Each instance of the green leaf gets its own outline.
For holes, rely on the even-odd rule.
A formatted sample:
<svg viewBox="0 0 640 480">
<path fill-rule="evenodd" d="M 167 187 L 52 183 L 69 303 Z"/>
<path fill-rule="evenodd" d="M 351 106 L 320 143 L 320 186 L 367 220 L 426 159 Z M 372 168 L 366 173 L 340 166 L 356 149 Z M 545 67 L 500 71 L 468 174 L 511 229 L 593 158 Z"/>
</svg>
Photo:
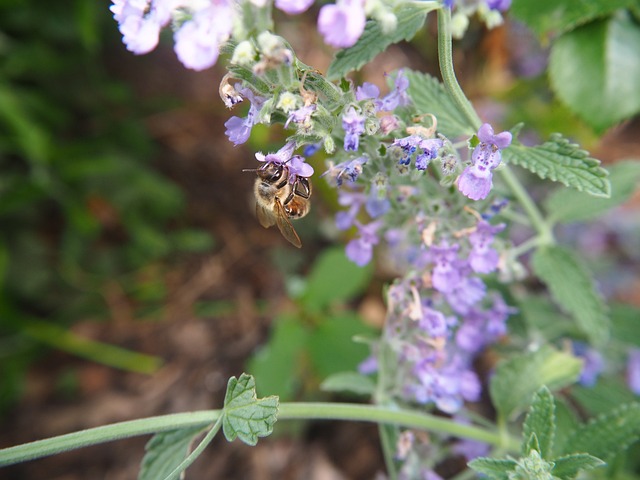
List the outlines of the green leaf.
<svg viewBox="0 0 640 480">
<path fill-rule="evenodd" d="M 332 374 L 321 383 L 321 388 L 323 391 L 340 392 L 348 392 L 360 395 L 371 395 L 374 393 L 376 385 L 374 381 L 369 377 L 353 371 L 334 373 Z"/>
<path fill-rule="evenodd" d="M 475 131 L 468 123 L 465 117 L 453 101 L 440 81 L 430 75 L 405 69 L 405 74 L 409 81 L 408 93 L 414 104 L 419 114 L 423 114 L 432 113 L 437 119 L 437 130 L 444 135 L 451 139 L 463 136 L 473 135 Z"/>
<path fill-rule="evenodd" d="M 581 470 L 590 470 L 605 465 L 605 462 L 593 456 L 582 453 L 578 453 L 556 458 L 553 460 L 555 464 L 551 472 L 553 476 L 562 479 L 573 479 Z"/>
<path fill-rule="evenodd" d="M 598 458 L 606 460 L 611 456 L 621 451 L 640 438 L 640 403 L 631 403 L 623 406 L 607 414 L 601 415 L 576 429 L 565 445 L 565 454 L 577 452 L 588 453 Z"/>
<path fill-rule="evenodd" d="M 635 402 L 636 396 L 630 390 L 623 378 L 608 376 L 601 376 L 593 387 L 586 387 L 579 385 L 572 387 L 572 398 L 578 403 L 582 410 L 592 415 L 602 414 L 611 410 L 622 404 Z M 637 322 L 639 317 L 635 317 Z"/>
<path fill-rule="evenodd" d="M 558 35 L 597 18 L 605 16 L 619 9 L 631 6 L 636 0 L 608 0 L 604 1 L 566 0 L 559 2 L 555 0 L 537 0 L 533 2 L 529 0 L 513 0 L 509 13 L 524 23 L 541 37 L 549 34 Z"/>
<path fill-rule="evenodd" d="M 608 172 L 600 166 L 600 161 L 589 156 L 588 152 L 580 149 L 578 145 L 571 143 L 559 134 L 555 133 L 551 135 L 549 140 L 541 145 L 530 147 L 515 143 L 503 150 L 503 157 L 507 163 L 511 163 L 521 166 L 542 178 L 560 182 L 565 185 L 595 196 L 610 197 L 610 184 L 607 178 Z"/>
<path fill-rule="evenodd" d="M 565 247 L 557 246 L 540 247 L 534 254 L 531 263 L 534 272 L 548 287 L 551 294 L 556 303 L 568 313 L 572 315 L 579 328 L 593 345 L 602 345 L 609 339 L 609 323 L 606 306 L 601 295 L 597 292 L 593 281 L 587 269 L 578 255 Z"/>
<path fill-rule="evenodd" d="M 325 378 L 332 374 L 348 370 L 355 370 L 358 364 L 364 360 L 369 353 L 369 348 L 361 343 L 355 343 L 353 338 L 358 335 L 372 334 L 373 329 L 362 322 L 359 316 L 353 313 L 346 312 L 338 316 L 322 321 L 310 335 L 308 343 L 308 351 L 313 368 L 321 378 Z"/>
<path fill-rule="evenodd" d="M 296 392 L 299 388 L 300 378 L 303 373 L 300 369 L 302 365 L 306 365 L 305 358 L 309 333 L 295 316 L 280 316 L 274 322 L 268 343 L 261 348 L 248 362 L 247 369 L 251 374 L 260 379 L 261 392 L 278 395 L 283 402 L 293 399 Z"/>
<path fill-rule="evenodd" d="M 332 303 L 343 302 L 362 292 L 369 283 L 373 269 L 371 264 L 364 267 L 359 267 L 352 262 L 348 260 L 342 248 L 333 248 L 324 252 L 314 264 L 308 276 L 305 290 L 300 299 L 308 310 L 317 311 L 327 307 Z"/>
<path fill-rule="evenodd" d="M 545 206 L 551 220 L 557 222 L 571 222 L 586 221 L 594 219 L 629 199 L 636 189 L 640 180 L 640 160 L 620 161 L 608 168 L 611 186 L 611 198 L 602 198 L 584 195 L 571 189 L 560 189 L 546 199 Z"/>
<path fill-rule="evenodd" d="M 146 452 L 141 464 L 141 468 L 138 476 L 138 480 L 154 480 L 163 479 L 177 467 L 188 456 L 193 440 L 204 430 L 201 426 L 182 429 L 159 433 L 153 436 L 147 444 L 145 448 Z"/>
<path fill-rule="evenodd" d="M 582 361 L 568 353 L 556 351 L 550 345 L 544 345 L 539 350 L 516 356 L 499 364 L 490 382 L 490 393 L 493 403 L 501 416 L 506 418 L 520 412 L 523 407 L 527 406 L 533 394 L 544 385 L 551 389 L 561 388 L 574 382 L 579 376 L 582 366 Z"/>
<path fill-rule="evenodd" d="M 394 10 L 397 20 L 397 27 L 392 32 L 385 34 L 377 21 L 369 20 L 363 33 L 357 42 L 353 46 L 338 52 L 328 69 L 327 76 L 330 80 L 336 80 L 352 71 L 359 69 L 392 44 L 405 40 L 410 40 L 424 24 L 427 14 L 438 7 L 438 2 L 422 2 L 418 3 L 400 2 L 399 6 Z"/>
<path fill-rule="evenodd" d="M 560 37 L 553 46 L 550 56 L 549 69 L 551 85 L 557 96 L 585 121 L 600 133 L 623 120 L 632 117 L 640 111 L 640 29 L 628 13 L 621 11 L 610 18 L 585 25 Z"/>
<path fill-rule="evenodd" d="M 278 397 L 272 396 L 257 399 L 255 388 L 255 381 L 253 377 L 243 373 L 238 380 L 232 376 L 228 383 L 224 404 L 222 424 L 225 437 L 228 441 L 232 441 L 237 437 L 246 444 L 253 446 L 257 444 L 258 438 L 267 436 L 272 433 L 274 423 L 276 422 L 279 402 Z"/>
<path fill-rule="evenodd" d="M 570 407 L 568 400 L 567 401 L 561 397 L 555 399 L 556 434 L 553 446 L 553 457 L 556 457 L 564 452 L 564 447 L 570 434 L 581 424 L 573 408 L 573 402 Z M 576 387 L 572 387 L 572 391 Z"/>
<path fill-rule="evenodd" d="M 530 410 L 525 420 L 523 427 L 523 439 L 526 440 L 535 434 L 537 439 L 540 453 L 543 458 L 549 458 L 552 451 L 555 434 L 555 405 L 553 396 L 546 386 L 538 390 L 534 395 Z M 523 451 L 524 456 L 528 453 Z"/>
<path fill-rule="evenodd" d="M 502 460 L 485 457 L 479 457 L 468 463 L 468 466 L 475 471 L 485 475 L 491 479 L 500 480 L 508 480 L 509 476 L 509 472 L 513 471 L 518 464 L 513 460 L 506 459 Z"/>
<path fill-rule="evenodd" d="M 640 348 L 640 322 L 637 321 L 640 317 L 640 308 L 631 305 L 623 304 L 613 304 L 611 307 L 612 329 L 611 337 L 626 343 Z"/>
</svg>

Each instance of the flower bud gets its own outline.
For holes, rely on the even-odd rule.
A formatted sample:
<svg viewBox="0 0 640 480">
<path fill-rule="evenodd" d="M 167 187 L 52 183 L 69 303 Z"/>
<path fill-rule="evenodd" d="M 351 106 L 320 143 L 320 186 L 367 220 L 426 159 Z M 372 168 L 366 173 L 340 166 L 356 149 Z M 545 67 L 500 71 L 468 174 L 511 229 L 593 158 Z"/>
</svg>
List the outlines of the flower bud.
<svg viewBox="0 0 640 480">
<path fill-rule="evenodd" d="M 239 43 L 234 50 L 230 63 L 245 66 L 249 66 L 255 61 L 256 53 L 257 53 L 254 47 L 251 42 L 245 40 Z"/>
<path fill-rule="evenodd" d="M 323 146 L 327 154 L 333 154 L 335 151 L 335 142 L 332 136 L 328 135 L 324 138 Z"/>
</svg>

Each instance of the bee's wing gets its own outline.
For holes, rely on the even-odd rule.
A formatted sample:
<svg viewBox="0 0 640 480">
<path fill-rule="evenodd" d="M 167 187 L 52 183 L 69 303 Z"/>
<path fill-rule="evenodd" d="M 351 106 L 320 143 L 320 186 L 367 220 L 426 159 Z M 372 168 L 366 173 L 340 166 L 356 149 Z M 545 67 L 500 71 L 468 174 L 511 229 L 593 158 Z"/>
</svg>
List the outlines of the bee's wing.
<svg viewBox="0 0 640 480">
<path fill-rule="evenodd" d="M 291 223 L 280 201 L 276 197 L 275 202 L 275 212 L 276 222 L 279 229 L 283 236 L 292 244 L 298 248 L 301 248 L 302 244 L 300 239 L 294 228 Z"/>
<path fill-rule="evenodd" d="M 257 203 L 256 204 L 256 215 L 260 223 L 264 228 L 268 228 L 272 226 L 276 223 L 276 219 L 274 213 Z"/>
</svg>

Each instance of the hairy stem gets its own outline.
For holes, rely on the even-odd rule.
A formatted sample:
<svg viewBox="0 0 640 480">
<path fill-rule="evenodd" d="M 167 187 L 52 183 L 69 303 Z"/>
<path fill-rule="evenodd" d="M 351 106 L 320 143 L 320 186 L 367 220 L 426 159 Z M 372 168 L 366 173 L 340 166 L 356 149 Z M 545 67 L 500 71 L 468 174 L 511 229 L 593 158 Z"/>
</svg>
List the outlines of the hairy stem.
<svg viewBox="0 0 640 480">
<path fill-rule="evenodd" d="M 316 419 L 362 421 L 390 424 L 412 428 L 422 429 L 480 441 L 512 451 L 518 451 L 519 441 L 489 430 L 475 426 L 461 424 L 449 419 L 414 411 L 367 405 L 339 403 L 284 403 L 279 406 L 279 420 L 298 419 Z M 222 410 L 208 410 L 198 412 L 182 413 L 141 419 L 93 428 L 0 450 L 0 466 L 8 465 L 55 454 L 70 450 L 130 437 L 151 434 L 183 428 L 200 426 L 204 427 L 217 421 L 220 417 Z"/>
</svg>

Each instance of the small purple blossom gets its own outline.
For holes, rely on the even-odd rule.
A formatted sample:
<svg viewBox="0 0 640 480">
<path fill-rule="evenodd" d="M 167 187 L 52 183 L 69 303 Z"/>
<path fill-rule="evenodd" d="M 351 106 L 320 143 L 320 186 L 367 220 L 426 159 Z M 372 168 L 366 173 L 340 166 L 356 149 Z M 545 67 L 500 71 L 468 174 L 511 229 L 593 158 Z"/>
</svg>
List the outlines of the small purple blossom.
<svg viewBox="0 0 640 480">
<path fill-rule="evenodd" d="M 357 265 L 363 267 L 371 261 L 373 253 L 373 246 L 377 244 L 379 241 L 377 234 L 377 229 L 381 226 L 380 222 L 373 222 L 365 225 L 355 222 L 356 226 L 358 227 L 359 233 L 358 237 L 348 242 L 345 250 L 347 258 Z"/>
<path fill-rule="evenodd" d="M 410 99 L 406 91 L 409 86 L 409 80 L 404 74 L 404 70 L 399 70 L 394 81 L 394 89 L 378 102 L 378 109 L 384 111 L 392 111 L 401 106 L 405 106 L 411 103 Z"/>
<path fill-rule="evenodd" d="M 260 111 L 266 99 L 254 94 L 253 91 L 247 88 L 241 88 L 239 93 L 250 100 L 250 108 L 245 119 L 235 116 L 232 117 L 224 124 L 227 129 L 225 134 L 234 145 L 244 144 L 248 139 L 253 126 L 258 123 Z"/>
<path fill-rule="evenodd" d="M 359 137 L 365 130 L 365 117 L 357 113 L 354 107 L 350 107 L 346 113 L 342 118 L 342 126 L 345 131 L 344 148 L 345 151 L 356 151 L 359 146 Z"/>
<path fill-rule="evenodd" d="M 456 276 L 450 275 L 457 279 L 456 283 L 452 282 L 446 286 L 450 289 L 444 292 L 448 303 L 455 312 L 464 315 L 468 313 L 470 309 L 482 299 L 486 293 L 486 287 L 480 278 L 468 275 L 469 267 L 462 262 L 458 262 L 458 270 L 456 270 Z"/>
<path fill-rule="evenodd" d="M 437 157 L 439 149 L 443 146 L 443 141 L 439 139 L 425 139 L 420 142 L 419 146 L 423 149 L 422 153 L 418 154 L 416 157 L 415 163 L 416 169 L 421 170 L 426 170 L 431 160 Z"/>
<path fill-rule="evenodd" d="M 431 246 L 429 252 L 431 256 L 434 266 L 432 274 L 432 279 L 433 287 L 440 292 L 445 293 L 453 291 L 460 282 L 462 277 L 459 267 L 459 263 L 457 255 L 460 246 L 456 244 L 450 246 L 444 241 L 438 246 Z"/>
<path fill-rule="evenodd" d="M 123 42 L 126 46 L 128 50 L 136 54 L 144 54 L 149 52 L 157 46 L 159 38 L 159 32 L 166 22 L 162 23 L 164 19 L 159 16 L 155 8 L 150 4 L 150 0 L 114 0 L 113 4 L 110 9 L 119 25 L 119 29 L 123 36 Z"/>
<path fill-rule="evenodd" d="M 214 65 L 218 58 L 220 45 L 228 39 L 231 33 L 235 11 L 231 0 L 218 0 L 202 7 L 192 13 L 192 17 L 181 25 L 174 35 L 174 50 L 182 64 L 188 68 L 198 71 L 206 69 Z"/>
<path fill-rule="evenodd" d="M 290 161 L 293 155 L 293 151 L 295 150 L 295 142 L 288 142 L 280 149 L 275 153 L 270 153 L 266 155 L 260 152 L 255 154 L 256 159 L 261 162 L 270 163 L 279 165 L 284 164 Z"/>
<path fill-rule="evenodd" d="M 511 5 L 511 0 L 485 0 L 485 2 L 487 6 L 490 10 L 495 10 L 503 12 L 509 9 Z"/>
<path fill-rule="evenodd" d="M 458 179 L 458 188 L 462 194 L 473 200 L 485 199 L 492 187 L 492 171 L 500 165 L 501 161 L 501 154 L 500 150 L 505 148 L 510 145 L 512 138 L 511 133 L 507 131 L 494 135 L 492 126 L 486 123 L 480 127 L 477 135 L 480 142 L 475 148 L 472 154 L 472 165 L 467 167 L 463 172 Z"/>
<path fill-rule="evenodd" d="M 293 122 L 297 124 L 305 124 L 309 122 L 312 114 L 316 111 L 317 105 L 313 104 L 305 106 L 291 112 L 283 128 L 287 128 L 290 122 L 294 121 Z"/>
<path fill-rule="evenodd" d="M 340 0 L 335 4 L 324 5 L 320 10 L 318 18 L 318 30 L 323 36 L 326 43 L 334 47 L 341 48 L 349 47 L 355 44 L 362 34 L 364 30 L 366 19 L 364 9 L 364 0 Z"/>
<path fill-rule="evenodd" d="M 289 171 L 289 182 L 294 183 L 297 177 L 303 177 L 307 178 L 313 176 L 314 170 L 312 166 L 306 163 L 304 158 L 300 155 L 294 155 L 291 159 L 287 164 Z"/>
<path fill-rule="evenodd" d="M 415 165 L 418 170 L 426 170 L 431 160 L 437 157 L 439 149 L 443 146 L 443 141 L 439 139 L 425 139 L 416 133 L 409 136 L 394 140 L 392 146 L 399 147 L 402 151 L 402 155 L 399 160 L 399 164 L 406 165 L 410 163 L 412 155 L 421 149 L 420 153 L 416 154 Z"/>
<path fill-rule="evenodd" d="M 314 0 L 275 0 L 275 6 L 279 9 L 290 15 L 294 15 L 302 13 L 305 11 L 313 4 Z"/>
<path fill-rule="evenodd" d="M 375 355 L 371 355 L 360 363 L 357 368 L 359 373 L 366 375 L 374 373 L 378 371 L 378 360 Z"/>
<path fill-rule="evenodd" d="M 472 247 L 469 256 L 469 263 L 474 272 L 478 273 L 487 274 L 493 272 L 497 267 L 499 259 L 498 251 L 490 247 L 496 234 L 505 229 L 505 223 L 494 226 L 483 220 L 478 223 L 475 231 L 468 237 Z"/>
<path fill-rule="evenodd" d="M 595 384 L 599 375 L 604 369 L 604 359 L 600 352 L 584 343 L 575 341 L 573 343 L 573 350 L 575 354 L 583 360 L 583 365 L 579 380 L 579 383 L 587 387 L 593 387 Z"/>
<path fill-rule="evenodd" d="M 343 190 L 339 190 L 338 195 L 338 202 L 341 206 L 350 207 L 345 211 L 341 211 L 337 212 L 335 217 L 336 227 L 340 230 L 346 230 L 352 226 L 359 211 L 362 206 L 366 201 L 366 197 L 363 193 L 355 192 L 348 192 Z"/>
<path fill-rule="evenodd" d="M 380 91 L 378 87 L 374 84 L 365 81 L 362 85 L 357 87 L 355 95 L 357 101 L 360 101 L 370 99 L 376 99 L 380 96 Z"/>
</svg>

